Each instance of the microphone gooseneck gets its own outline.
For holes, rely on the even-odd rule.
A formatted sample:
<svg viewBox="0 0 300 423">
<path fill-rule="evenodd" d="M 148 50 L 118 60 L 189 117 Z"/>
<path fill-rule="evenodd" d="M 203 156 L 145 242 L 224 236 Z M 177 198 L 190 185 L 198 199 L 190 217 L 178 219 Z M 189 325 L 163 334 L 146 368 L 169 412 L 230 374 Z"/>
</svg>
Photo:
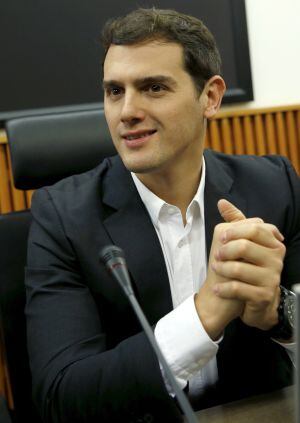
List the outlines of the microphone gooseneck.
<svg viewBox="0 0 300 423">
<path fill-rule="evenodd" d="M 151 327 L 146 318 L 134 294 L 131 283 L 127 267 L 124 253 L 122 249 L 114 245 L 110 245 L 105 247 L 100 251 L 99 258 L 105 265 L 108 270 L 115 278 L 120 285 L 127 296 L 138 319 L 152 347 L 155 352 L 168 380 L 174 391 L 179 404 L 186 417 L 188 423 L 198 423 L 198 420 L 195 415 L 192 408 L 185 395 L 178 384 L 156 340 Z"/>
</svg>

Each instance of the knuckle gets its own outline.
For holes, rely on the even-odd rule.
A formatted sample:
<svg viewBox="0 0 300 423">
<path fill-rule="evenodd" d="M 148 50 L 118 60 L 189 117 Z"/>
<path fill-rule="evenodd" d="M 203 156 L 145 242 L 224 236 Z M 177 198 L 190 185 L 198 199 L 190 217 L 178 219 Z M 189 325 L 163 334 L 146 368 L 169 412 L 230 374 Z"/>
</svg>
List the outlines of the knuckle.
<svg viewBox="0 0 300 423">
<path fill-rule="evenodd" d="M 268 224 L 268 226 L 266 226 L 270 229 L 271 233 L 272 231 L 273 233 L 278 231 L 277 227 L 273 224 Z"/>
<path fill-rule="evenodd" d="M 273 303 L 274 299 L 274 294 L 275 296 L 274 290 L 267 290 L 265 300 L 266 304 L 269 305 Z M 277 284 L 276 285 L 277 287 Z"/>
<path fill-rule="evenodd" d="M 271 233 L 274 234 L 276 233 L 274 232 L 278 232 L 278 231 L 277 227 L 274 224 L 268 223 L 264 225 L 266 230 Z"/>
<path fill-rule="evenodd" d="M 232 277 L 236 279 L 239 279 L 239 277 L 241 273 L 241 264 L 238 262 L 234 262 L 233 264 L 232 262 L 231 269 Z M 234 282 L 232 283 L 236 284 L 238 283 Z"/>
<path fill-rule="evenodd" d="M 259 309 L 264 309 L 269 305 L 269 301 L 266 299 L 261 299 L 263 298 L 259 299 L 257 305 Z"/>
<path fill-rule="evenodd" d="M 261 230 L 260 224 L 256 223 L 252 223 L 250 227 L 250 234 L 251 238 L 256 238 L 259 233 Z"/>
<path fill-rule="evenodd" d="M 249 244 L 248 240 L 244 239 L 241 239 L 239 243 L 238 252 L 241 257 L 245 256 L 245 255 L 247 252 Z"/>
<path fill-rule="evenodd" d="M 270 292 L 273 297 L 275 293 L 280 284 L 280 276 L 277 272 L 270 277 L 269 275 L 268 282 L 268 286 L 270 289 L 269 293 Z"/>
<path fill-rule="evenodd" d="M 228 228 L 230 224 L 225 222 L 226 223 L 220 223 L 216 225 L 214 229 L 213 240 L 218 242 L 222 239 L 225 232 Z"/>
<path fill-rule="evenodd" d="M 286 251 L 286 247 L 283 243 L 279 243 L 281 244 L 278 246 L 279 253 L 280 252 L 282 257 L 285 257 Z"/>
<path fill-rule="evenodd" d="M 274 294 L 273 290 L 268 289 L 267 291 L 265 288 L 263 295 L 260 296 L 257 301 L 257 305 L 260 309 L 264 309 L 271 305 L 272 304 L 274 300 Z"/>
<path fill-rule="evenodd" d="M 231 284 L 231 289 L 233 294 L 237 294 L 239 291 L 239 283 L 236 281 L 232 281 Z"/>
<path fill-rule="evenodd" d="M 274 265 L 274 269 L 279 270 L 277 271 L 281 272 L 283 268 L 283 260 L 280 258 L 279 258 L 275 260 Z"/>
<path fill-rule="evenodd" d="M 214 227 L 213 238 L 218 238 L 220 235 L 222 230 L 221 228 L 221 224 L 219 224 Z"/>
<path fill-rule="evenodd" d="M 278 253 L 274 253 L 274 250 L 270 250 L 271 254 L 269 256 L 268 262 L 266 263 L 266 267 L 270 272 L 273 271 L 281 273 L 284 263 L 284 254 L 283 254 L 279 251 L 276 252 Z M 285 251 L 285 247 L 284 246 L 284 250 L 281 251 Z"/>
<path fill-rule="evenodd" d="M 220 223 L 216 225 L 214 229 L 214 234 L 218 235 L 219 234 L 223 231 L 224 231 L 227 226 L 227 224 L 225 223 Z"/>
</svg>

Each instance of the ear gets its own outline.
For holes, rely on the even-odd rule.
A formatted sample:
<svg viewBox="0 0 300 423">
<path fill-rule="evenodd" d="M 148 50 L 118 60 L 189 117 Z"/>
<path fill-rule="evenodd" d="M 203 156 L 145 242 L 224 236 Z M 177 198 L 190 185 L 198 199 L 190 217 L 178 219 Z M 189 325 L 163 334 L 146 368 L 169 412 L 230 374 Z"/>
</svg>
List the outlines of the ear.
<svg viewBox="0 0 300 423">
<path fill-rule="evenodd" d="M 212 118 L 218 111 L 221 105 L 221 102 L 226 89 L 226 84 L 222 77 L 218 75 L 214 75 L 213 77 L 209 79 L 205 85 L 204 90 L 205 98 L 206 102 L 204 110 L 204 116 L 208 119 Z"/>
</svg>

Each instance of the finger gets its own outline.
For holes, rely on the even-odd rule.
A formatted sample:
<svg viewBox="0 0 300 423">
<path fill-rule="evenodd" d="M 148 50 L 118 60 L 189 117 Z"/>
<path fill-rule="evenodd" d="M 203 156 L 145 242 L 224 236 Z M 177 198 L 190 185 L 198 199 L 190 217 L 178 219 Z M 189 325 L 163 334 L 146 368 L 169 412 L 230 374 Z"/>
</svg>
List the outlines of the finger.
<svg viewBox="0 0 300 423">
<path fill-rule="evenodd" d="M 213 270 L 217 275 L 230 281 L 238 281 L 242 282 L 246 284 L 258 286 L 275 286 L 279 285 L 280 281 L 280 277 L 282 266 L 281 264 L 278 268 L 258 266 L 254 264 L 241 261 L 214 261 L 211 266 Z"/>
<path fill-rule="evenodd" d="M 276 298 L 277 291 L 277 287 L 259 287 L 245 284 L 239 281 L 231 281 L 223 283 L 216 284 L 213 290 L 216 295 L 224 299 L 235 299 L 251 303 L 253 308 L 260 309 L 266 308 L 272 304 Z"/>
<path fill-rule="evenodd" d="M 242 260 L 246 262 L 254 264 L 258 266 L 268 267 L 281 270 L 284 254 L 280 247 L 276 252 L 274 248 L 269 248 L 255 243 L 249 240 L 245 239 L 239 239 L 230 241 L 225 244 L 219 246 L 214 255 L 214 259 L 222 261 L 238 261 Z"/>
<path fill-rule="evenodd" d="M 242 220 L 246 219 L 246 217 L 240 210 L 227 200 L 223 199 L 220 199 L 217 204 L 219 212 L 225 221 L 226 222 L 233 222 Z"/>
<path fill-rule="evenodd" d="M 241 225 L 251 223 L 264 223 L 264 222 L 261 218 L 255 217 L 251 218 L 248 218 L 243 220 L 232 222 L 230 223 L 233 223 L 235 225 Z"/>
<path fill-rule="evenodd" d="M 278 248 L 282 242 L 284 238 L 276 226 L 270 224 L 262 223 L 258 223 L 251 221 L 245 221 L 240 223 L 237 223 L 229 227 L 224 227 L 224 229 L 220 235 L 223 243 L 236 239 L 247 239 L 252 241 L 258 244 L 263 245 L 270 248 Z"/>
<path fill-rule="evenodd" d="M 236 301 L 240 300 L 244 302 L 245 306 L 242 315 L 240 316 L 243 322 L 249 326 L 256 327 L 263 330 L 267 330 L 278 323 L 278 313 L 277 311 L 280 298 L 280 287 L 272 288 L 262 288 L 244 284 L 238 281 L 234 281 L 226 283 L 219 284 L 214 287 L 215 296 L 230 301 Z"/>
</svg>

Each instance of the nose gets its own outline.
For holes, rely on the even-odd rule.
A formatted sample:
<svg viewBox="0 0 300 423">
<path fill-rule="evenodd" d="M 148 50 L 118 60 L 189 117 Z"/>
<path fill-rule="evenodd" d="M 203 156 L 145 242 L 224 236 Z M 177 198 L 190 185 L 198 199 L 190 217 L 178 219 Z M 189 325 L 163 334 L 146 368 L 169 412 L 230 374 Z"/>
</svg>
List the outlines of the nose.
<svg viewBox="0 0 300 423">
<path fill-rule="evenodd" d="M 126 92 L 123 98 L 123 101 L 121 113 L 121 121 L 124 123 L 134 124 L 144 120 L 145 116 L 145 111 L 143 107 L 142 100 L 138 94 L 139 93 L 130 92 Z"/>
</svg>

